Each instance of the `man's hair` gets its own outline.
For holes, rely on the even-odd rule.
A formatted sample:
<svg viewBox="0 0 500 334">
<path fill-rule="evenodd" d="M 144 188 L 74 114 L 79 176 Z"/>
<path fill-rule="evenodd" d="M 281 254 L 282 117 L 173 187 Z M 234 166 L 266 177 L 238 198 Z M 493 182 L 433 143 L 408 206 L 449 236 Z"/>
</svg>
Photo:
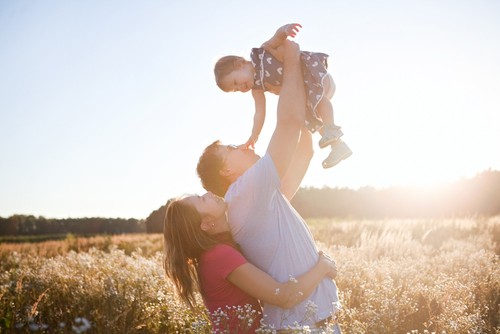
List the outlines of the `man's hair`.
<svg viewBox="0 0 500 334">
<path fill-rule="evenodd" d="M 223 160 L 218 154 L 218 149 L 221 144 L 221 141 L 217 140 L 205 148 L 201 156 L 197 165 L 197 172 L 202 184 L 203 188 L 223 198 L 231 183 L 225 177 L 221 176 L 219 172 L 223 166 Z"/>
<path fill-rule="evenodd" d="M 228 75 L 236 69 L 242 64 L 243 64 L 247 61 L 243 57 L 230 55 L 229 56 L 225 56 L 219 59 L 216 63 L 214 68 L 214 72 L 217 85 L 221 90 L 226 91 L 222 85 L 222 80 Z"/>
</svg>

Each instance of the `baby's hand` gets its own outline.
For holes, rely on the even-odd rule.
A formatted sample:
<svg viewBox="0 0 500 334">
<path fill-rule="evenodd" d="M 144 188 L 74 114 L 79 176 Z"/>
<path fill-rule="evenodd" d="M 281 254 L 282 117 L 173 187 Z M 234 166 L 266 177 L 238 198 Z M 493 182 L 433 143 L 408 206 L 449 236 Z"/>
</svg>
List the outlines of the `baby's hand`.
<svg viewBox="0 0 500 334">
<path fill-rule="evenodd" d="M 288 37 L 290 37 L 294 38 L 299 31 L 299 28 L 303 28 L 302 27 L 300 24 L 296 23 L 290 23 L 292 24 L 287 24 L 279 28 L 278 30 L 282 38 L 284 39 Z"/>
<path fill-rule="evenodd" d="M 258 138 L 259 137 L 255 137 L 251 136 L 247 141 L 247 142 L 238 146 L 239 149 L 250 149 L 254 150 L 255 148 L 255 143 L 257 142 Z"/>
</svg>

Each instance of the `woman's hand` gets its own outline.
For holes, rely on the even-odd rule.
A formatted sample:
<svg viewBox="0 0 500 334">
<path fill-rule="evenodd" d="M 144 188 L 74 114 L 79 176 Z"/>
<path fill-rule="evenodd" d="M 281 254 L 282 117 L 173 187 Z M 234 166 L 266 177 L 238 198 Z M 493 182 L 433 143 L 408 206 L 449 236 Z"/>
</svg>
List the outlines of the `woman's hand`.
<svg viewBox="0 0 500 334">
<path fill-rule="evenodd" d="M 321 264 L 325 265 L 327 269 L 329 269 L 326 275 L 332 279 L 334 279 L 337 275 L 337 269 L 335 261 L 333 260 L 326 254 L 322 251 L 319 252 L 319 257 L 318 262 Z"/>
</svg>

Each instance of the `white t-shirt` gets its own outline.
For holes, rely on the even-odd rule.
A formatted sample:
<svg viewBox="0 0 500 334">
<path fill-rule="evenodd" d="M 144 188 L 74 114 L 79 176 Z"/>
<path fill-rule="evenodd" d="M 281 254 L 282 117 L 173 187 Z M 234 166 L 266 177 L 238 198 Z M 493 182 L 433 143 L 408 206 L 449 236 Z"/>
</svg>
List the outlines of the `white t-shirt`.
<svg viewBox="0 0 500 334">
<path fill-rule="evenodd" d="M 228 218 L 234 238 L 241 248 L 246 258 L 255 265 L 278 281 L 285 282 L 292 277 L 297 277 L 311 269 L 318 261 L 318 252 L 311 233 L 305 222 L 280 191 L 280 178 L 270 155 L 266 154 L 231 185 L 226 194 L 225 199 L 228 204 Z M 297 323 L 301 325 L 311 325 L 318 321 L 329 317 L 335 310 L 339 308 L 337 288 L 334 282 L 326 277 L 307 300 L 290 309 L 284 309 L 270 305 L 264 305 L 265 323 L 279 329 Z M 306 306 L 310 299 L 317 307 L 317 311 L 311 316 L 306 313 Z"/>
</svg>

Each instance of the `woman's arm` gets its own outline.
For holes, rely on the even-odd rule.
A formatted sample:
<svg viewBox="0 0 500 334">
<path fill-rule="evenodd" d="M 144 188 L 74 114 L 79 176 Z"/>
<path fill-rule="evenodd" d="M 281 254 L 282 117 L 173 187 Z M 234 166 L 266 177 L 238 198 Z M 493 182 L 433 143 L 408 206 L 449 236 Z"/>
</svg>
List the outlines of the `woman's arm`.
<svg viewBox="0 0 500 334">
<path fill-rule="evenodd" d="M 235 269 L 228 275 L 227 279 L 239 288 L 251 296 L 267 303 L 283 308 L 290 308 L 307 299 L 317 286 L 327 275 L 332 278 L 336 276 L 336 267 L 334 262 L 320 252 L 319 259 L 316 265 L 306 273 L 283 283 L 278 282 L 266 273 L 249 263 L 244 264 Z"/>
</svg>

